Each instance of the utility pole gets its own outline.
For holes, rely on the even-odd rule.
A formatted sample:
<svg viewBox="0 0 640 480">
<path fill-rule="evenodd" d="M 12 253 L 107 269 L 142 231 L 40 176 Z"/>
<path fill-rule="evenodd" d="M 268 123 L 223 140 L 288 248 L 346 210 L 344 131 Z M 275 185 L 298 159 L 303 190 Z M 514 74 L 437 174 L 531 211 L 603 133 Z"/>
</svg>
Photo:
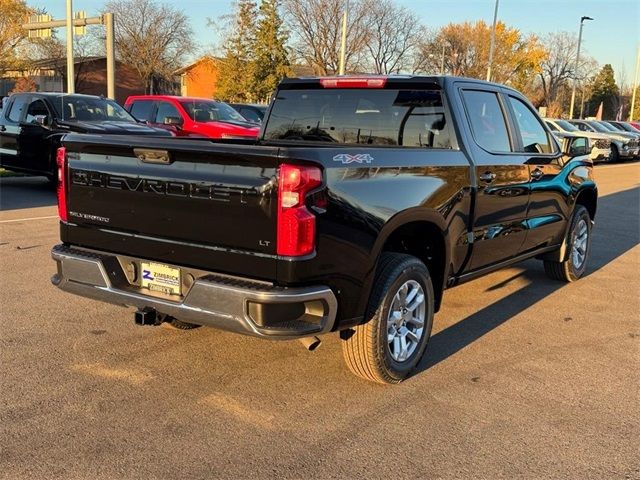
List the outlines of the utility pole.
<svg viewBox="0 0 640 480">
<path fill-rule="evenodd" d="M 640 67 L 640 44 L 638 47 L 636 65 L 633 85 L 632 98 L 630 109 L 629 117 L 629 121 L 633 121 L 633 114 L 635 106 L 637 89 L 638 89 L 638 78 Z"/>
<path fill-rule="evenodd" d="M 492 69 L 492 65 L 495 47 L 496 32 L 497 24 L 497 19 L 499 4 L 499 0 L 496 0 L 495 5 L 493 22 L 491 38 L 489 56 L 487 72 L 486 80 L 491 82 Z"/>
<path fill-rule="evenodd" d="M 585 20 L 593 20 L 593 18 L 586 16 L 582 16 L 580 22 L 579 35 L 578 42 L 576 59 L 574 69 L 574 79 L 571 98 L 569 117 L 571 119 L 575 118 L 573 116 L 574 111 L 577 80 L 578 71 L 580 54 L 583 25 Z"/>
<path fill-rule="evenodd" d="M 342 28 L 341 36 L 340 59 L 339 71 L 339 75 L 344 75 L 345 71 L 345 66 L 346 44 L 347 31 L 348 9 L 348 1 L 345 5 L 345 9 L 343 13 Z"/>
<path fill-rule="evenodd" d="M 105 13 L 103 16 L 103 22 L 106 27 L 106 54 L 107 86 L 107 94 L 108 98 L 115 99 L 115 49 L 114 26 L 114 13 Z"/>
<path fill-rule="evenodd" d="M 440 75 L 444 75 L 445 60 L 445 56 L 446 44 L 443 43 L 442 49 L 442 53 L 440 69 Z"/>
<path fill-rule="evenodd" d="M 73 46 L 73 35 L 74 37 L 73 25 L 74 21 L 73 14 L 72 0 L 66 0 L 66 34 L 67 66 L 67 93 L 71 94 L 75 93 L 75 76 L 74 69 Z"/>
</svg>

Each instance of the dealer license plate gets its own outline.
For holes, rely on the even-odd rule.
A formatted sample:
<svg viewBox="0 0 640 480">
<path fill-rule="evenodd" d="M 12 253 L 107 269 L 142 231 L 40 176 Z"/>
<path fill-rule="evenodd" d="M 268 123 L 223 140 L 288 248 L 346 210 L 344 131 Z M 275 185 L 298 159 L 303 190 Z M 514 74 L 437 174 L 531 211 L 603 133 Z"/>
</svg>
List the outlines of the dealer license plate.
<svg viewBox="0 0 640 480">
<path fill-rule="evenodd" d="M 163 264 L 150 262 L 141 262 L 141 286 L 150 290 L 172 295 L 181 295 L 181 276 L 180 269 L 168 266 Z"/>
</svg>

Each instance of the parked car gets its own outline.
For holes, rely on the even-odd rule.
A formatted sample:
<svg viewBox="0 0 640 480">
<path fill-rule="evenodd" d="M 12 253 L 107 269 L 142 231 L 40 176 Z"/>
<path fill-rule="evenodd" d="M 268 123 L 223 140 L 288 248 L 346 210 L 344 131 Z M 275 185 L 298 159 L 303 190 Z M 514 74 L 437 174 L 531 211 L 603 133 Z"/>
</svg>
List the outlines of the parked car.
<svg viewBox="0 0 640 480">
<path fill-rule="evenodd" d="M 640 132 L 628 132 L 613 125 L 608 121 L 597 121 L 597 123 L 601 125 L 605 128 L 611 132 L 623 134 L 633 139 L 640 140 Z"/>
<path fill-rule="evenodd" d="M 267 105 L 255 104 L 249 104 L 231 103 L 230 106 L 231 106 L 250 122 L 258 124 L 262 123 L 265 114 L 267 109 Z"/>
<path fill-rule="evenodd" d="M 619 131 L 623 131 L 628 133 L 632 133 L 640 136 L 640 129 L 634 127 L 631 123 L 627 122 L 619 121 L 607 121 L 607 123 L 615 128 Z"/>
<path fill-rule="evenodd" d="M 614 132 L 600 124 L 599 122 L 591 120 L 569 120 L 570 123 L 574 125 L 580 130 L 586 132 L 596 132 L 608 135 L 612 141 L 611 148 L 611 161 L 617 161 L 623 159 L 632 159 L 637 157 L 640 153 L 640 141 L 633 136 L 624 132 Z"/>
<path fill-rule="evenodd" d="M 181 137 L 204 137 L 222 139 L 245 138 L 256 138 L 259 132 L 259 127 L 248 121 L 231 107 L 225 103 L 203 98 L 197 98 L 157 95 L 129 96 L 125 103 L 125 108 L 135 117 L 139 120 L 154 126 L 168 129 Z"/>
<path fill-rule="evenodd" d="M 525 96 L 510 88 L 473 79 L 407 76 L 357 77 L 283 79 L 258 139 L 252 144 L 238 140 L 224 143 L 201 139 L 154 139 L 67 135 L 57 153 L 62 182 L 58 201 L 62 243 L 51 250 L 58 267 L 51 281 L 64 291 L 111 303 L 136 307 L 135 322 L 143 326 L 167 322 L 182 329 L 205 325 L 268 339 L 301 339 L 310 350 L 320 344 L 317 335 L 340 331 L 346 364 L 356 375 L 380 383 L 396 383 L 406 378 L 422 358 L 444 290 L 527 258 L 542 259 L 546 273 L 555 280 L 573 282 L 585 274 L 590 253 L 591 231 L 597 208 L 597 191 L 586 137 L 567 138 L 560 147 Z"/>
<path fill-rule="evenodd" d="M 12 94 L 4 103 L 4 107 L 0 116 L 0 165 L 9 170 L 45 176 L 54 182 L 57 177 L 56 154 L 62 136 L 71 132 L 82 133 L 159 136 L 171 136 L 169 132 L 139 123 L 116 102 L 102 97 L 76 94 L 70 95 L 62 93 L 29 92 Z"/>
<path fill-rule="evenodd" d="M 633 127 L 639 131 L 640 131 L 640 122 L 635 121 L 632 121 L 628 122 L 628 124 Z"/>
<path fill-rule="evenodd" d="M 558 119 L 552 119 L 546 118 L 545 122 L 552 133 L 563 136 L 570 135 L 581 135 L 589 138 L 591 149 L 590 157 L 593 162 L 600 162 L 609 161 L 611 156 L 611 139 L 609 135 L 588 131 L 582 131 L 570 123 L 566 120 Z"/>
</svg>

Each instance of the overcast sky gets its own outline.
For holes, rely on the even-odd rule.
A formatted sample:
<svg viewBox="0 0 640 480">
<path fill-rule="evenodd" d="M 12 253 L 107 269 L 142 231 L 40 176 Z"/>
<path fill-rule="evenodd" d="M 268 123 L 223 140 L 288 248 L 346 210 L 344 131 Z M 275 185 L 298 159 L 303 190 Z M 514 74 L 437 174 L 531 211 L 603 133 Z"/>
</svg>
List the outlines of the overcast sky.
<svg viewBox="0 0 640 480">
<path fill-rule="evenodd" d="M 585 22 L 583 34 L 583 49 L 601 64 L 611 63 L 618 74 L 619 69 L 625 67 L 627 83 L 633 82 L 636 54 L 640 39 L 640 0 L 500 0 L 499 19 L 526 33 L 534 33 L 541 36 L 547 32 L 564 30 L 577 33 L 581 15 L 592 16 L 595 21 Z M 495 0 L 394 0 L 417 14 L 428 27 L 435 28 L 454 22 L 473 21 L 481 18 L 491 24 Z M 181 6 L 190 18 L 197 37 L 196 41 L 204 51 L 219 43 L 216 31 L 207 25 L 207 18 L 216 19 L 232 11 L 233 0 L 181 0 L 166 2 Z M 67 0 L 27 0 L 31 6 L 44 6 L 55 19 L 63 19 Z M 74 10 L 85 10 L 88 16 L 96 15 L 106 2 L 102 0 L 74 0 Z M 65 36 L 61 29 L 60 36 Z"/>
</svg>

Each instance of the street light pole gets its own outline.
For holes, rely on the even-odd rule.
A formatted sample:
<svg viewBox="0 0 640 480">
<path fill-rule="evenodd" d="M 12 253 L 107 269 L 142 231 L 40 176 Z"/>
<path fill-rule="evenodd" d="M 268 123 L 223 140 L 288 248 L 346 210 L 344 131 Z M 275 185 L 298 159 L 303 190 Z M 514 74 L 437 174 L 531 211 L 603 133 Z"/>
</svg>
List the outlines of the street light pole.
<svg viewBox="0 0 640 480">
<path fill-rule="evenodd" d="M 486 80 L 491 82 L 492 68 L 492 63 L 494 54 L 495 46 L 495 42 L 497 23 L 497 19 L 499 3 L 499 0 L 496 0 L 495 5 L 493 22 L 491 38 L 489 56 L 487 72 Z"/>
<path fill-rule="evenodd" d="M 341 37 L 340 58 L 339 71 L 339 75 L 344 75 L 345 71 L 346 42 L 347 32 L 348 7 L 348 4 L 345 4 L 345 8 L 343 13 L 342 28 Z"/>
<path fill-rule="evenodd" d="M 579 34 L 577 51 L 576 60 L 574 68 L 574 80 L 573 84 L 571 100 L 569 116 L 570 119 L 573 119 L 577 81 L 578 69 L 580 54 L 583 25 L 585 20 L 593 20 L 593 18 L 586 16 L 582 16 L 580 22 Z"/>
<path fill-rule="evenodd" d="M 444 75 L 445 60 L 445 56 L 446 44 L 443 44 L 442 49 L 442 53 L 440 71 L 440 75 Z"/>
<path fill-rule="evenodd" d="M 66 5 L 66 23 L 67 69 L 67 93 L 71 94 L 75 93 L 75 80 L 73 50 L 73 36 L 74 32 L 73 27 L 74 22 L 73 15 L 72 0 L 67 0 Z"/>
</svg>

